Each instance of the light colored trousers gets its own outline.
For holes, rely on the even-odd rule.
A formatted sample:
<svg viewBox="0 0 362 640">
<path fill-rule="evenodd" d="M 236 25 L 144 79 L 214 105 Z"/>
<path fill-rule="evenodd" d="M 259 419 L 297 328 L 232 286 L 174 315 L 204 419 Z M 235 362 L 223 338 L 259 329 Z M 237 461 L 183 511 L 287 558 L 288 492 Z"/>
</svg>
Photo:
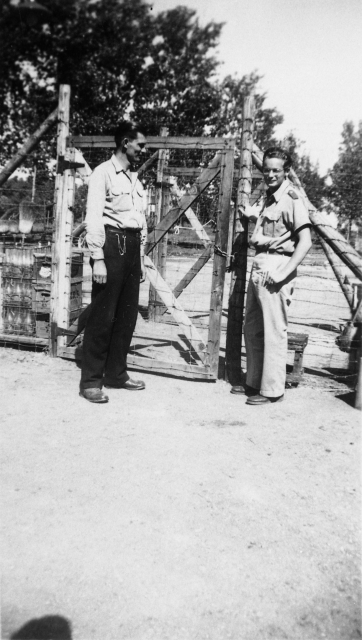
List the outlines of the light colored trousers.
<svg viewBox="0 0 362 640">
<path fill-rule="evenodd" d="M 286 376 L 288 312 L 288 308 L 291 302 L 296 274 L 296 270 L 282 284 L 274 285 L 263 284 L 263 273 L 283 266 L 291 258 L 283 255 L 262 253 L 255 257 L 248 287 L 246 305 L 244 331 L 247 360 L 247 385 L 259 390 L 263 396 L 272 397 L 278 397 L 284 394 Z"/>
</svg>

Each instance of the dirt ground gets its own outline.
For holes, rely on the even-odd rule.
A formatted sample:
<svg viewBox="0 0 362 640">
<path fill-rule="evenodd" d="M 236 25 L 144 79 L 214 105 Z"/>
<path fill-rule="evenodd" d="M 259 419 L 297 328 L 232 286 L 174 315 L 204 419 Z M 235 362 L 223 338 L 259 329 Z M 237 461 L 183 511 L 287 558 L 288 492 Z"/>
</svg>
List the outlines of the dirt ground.
<svg viewBox="0 0 362 640">
<path fill-rule="evenodd" d="M 94 406 L 78 396 L 79 371 L 75 362 L 49 358 L 44 354 L 1 348 L 3 584 L 2 589 L 2 638 L 7 639 L 29 620 L 56 615 L 69 620 L 72 640 L 320 640 L 352 640 L 360 638 L 360 413 L 347 403 L 352 390 L 334 380 L 308 375 L 297 389 L 287 390 L 285 402 L 261 408 L 245 406 L 245 397 L 231 395 L 226 382 L 206 383 L 145 374 L 146 391 L 135 393 L 111 390 L 109 405 Z"/>
</svg>

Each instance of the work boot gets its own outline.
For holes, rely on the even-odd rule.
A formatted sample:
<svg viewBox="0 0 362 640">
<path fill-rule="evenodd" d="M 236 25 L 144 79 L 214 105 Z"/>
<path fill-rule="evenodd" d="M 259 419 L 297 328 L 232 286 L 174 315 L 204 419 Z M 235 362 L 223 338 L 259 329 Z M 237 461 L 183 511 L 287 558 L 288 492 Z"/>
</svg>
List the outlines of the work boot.
<svg viewBox="0 0 362 640">
<path fill-rule="evenodd" d="M 230 393 L 235 394 L 239 394 L 249 396 L 255 396 L 259 394 L 260 390 L 245 384 L 244 386 L 240 385 L 235 385 L 231 387 Z"/>
<path fill-rule="evenodd" d="M 145 389 L 145 385 L 146 386 L 144 382 L 140 380 L 135 380 L 129 379 L 121 385 L 115 386 L 106 383 L 103 385 L 107 388 L 115 389 L 136 390 L 141 390 Z"/>
<path fill-rule="evenodd" d="M 264 405 L 283 401 L 284 397 L 284 395 L 277 397 L 267 397 L 259 394 L 250 397 L 247 399 L 246 404 L 257 406 L 258 405 Z"/>
<path fill-rule="evenodd" d="M 100 388 L 88 388 L 84 389 L 81 389 L 79 393 L 80 396 L 83 397 L 90 402 L 95 403 L 108 403 L 109 399 Z"/>
</svg>

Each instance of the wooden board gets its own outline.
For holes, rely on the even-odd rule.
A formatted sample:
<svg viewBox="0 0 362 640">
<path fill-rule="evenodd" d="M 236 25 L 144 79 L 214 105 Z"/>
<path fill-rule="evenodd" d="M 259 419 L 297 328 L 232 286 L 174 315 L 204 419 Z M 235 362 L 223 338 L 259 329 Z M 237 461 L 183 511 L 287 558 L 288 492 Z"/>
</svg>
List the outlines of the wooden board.
<svg viewBox="0 0 362 640">
<path fill-rule="evenodd" d="M 19 344 L 34 345 L 47 347 L 49 343 L 48 338 L 41 338 L 34 336 L 16 335 L 14 334 L 0 333 L 0 342 L 10 342 Z"/>
<path fill-rule="evenodd" d="M 173 137 L 147 136 L 146 148 L 155 149 L 201 149 L 218 150 L 234 148 L 235 144 L 234 140 L 221 138 L 199 137 Z M 67 142 L 67 146 L 81 148 L 115 148 L 114 136 L 69 136 Z"/>
<path fill-rule="evenodd" d="M 209 245 L 211 241 L 209 236 L 202 225 L 194 212 L 190 206 L 185 212 L 185 216 L 186 215 L 192 227 L 196 233 L 203 243 L 205 247 Z"/>
<path fill-rule="evenodd" d="M 205 358 L 205 352 L 206 346 L 202 338 L 183 309 L 181 305 L 173 294 L 170 288 L 160 274 L 156 269 L 149 256 L 145 256 L 145 264 L 147 277 L 161 299 L 171 314 L 183 331 L 190 344 L 199 357 L 202 362 Z"/>
<path fill-rule="evenodd" d="M 161 373 L 169 375 L 173 375 L 179 377 L 185 377 L 193 379 L 201 379 L 212 381 L 216 379 L 208 367 L 175 362 L 167 360 L 152 360 L 146 357 L 128 354 L 127 361 L 129 368 L 134 368 L 138 370 L 143 370 L 147 372 Z M 82 356 L 82 346 L 59 347 L 58 356 L 73 360 L 80 360 Z"/>
<path fill-rule="evenodd" d="M 173 294 L 177 299 L 185 289 L 192 281 L 208 261 L 213 253 L 213 249 L 211 246 L 207 246 L 198 259 L 192 266 L 182 279 L 179 282 L 173 290 Z"/>
<path fill-rule="evenodd" d="M 211 290 L 209 331 L 208 340 L 208 358 L 206 362 L 216 377 L 218 373 L 223 297 L 226 267 L 226 256 L 228 245 L 229 223 L 231 197 L 233 182 L 234 152 L 232 151 L 225 154 L 225 156 L 221 171 L 221 183 L 219 195 L 219 213 L 217 221 L 215 244 L 220 249 L 214 253 L 214 255 Z"/>
<path fill-rule="evenodd" d="M 180 198 L 178 206 L 171 209 L 155 228 L 153 231 L 148 234 L 148 239 L 145 253 L 149 254 L 157 244 L 177 221 L 187 210 L 199 196 L 215 178 L 220 172 L 220 168 L 222 157 L 218 152 L 207 168 L 205 168 L 192 187 L 189 192 Z"/>
</svg>

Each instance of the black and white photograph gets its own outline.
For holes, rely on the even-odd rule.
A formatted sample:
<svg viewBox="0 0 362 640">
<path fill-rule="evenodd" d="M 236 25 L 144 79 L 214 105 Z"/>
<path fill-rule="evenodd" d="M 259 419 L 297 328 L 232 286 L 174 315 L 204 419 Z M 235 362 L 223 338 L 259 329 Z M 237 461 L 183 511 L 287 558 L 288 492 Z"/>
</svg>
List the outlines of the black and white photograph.
<svg viewBox="0 0 362 640">
<path fill-rule="evenodd" d="M 362 0 L 0 0 L 0 230 L 1 640 L 357 640 L 361 639 L 362 182 Z"/>
</svg>

